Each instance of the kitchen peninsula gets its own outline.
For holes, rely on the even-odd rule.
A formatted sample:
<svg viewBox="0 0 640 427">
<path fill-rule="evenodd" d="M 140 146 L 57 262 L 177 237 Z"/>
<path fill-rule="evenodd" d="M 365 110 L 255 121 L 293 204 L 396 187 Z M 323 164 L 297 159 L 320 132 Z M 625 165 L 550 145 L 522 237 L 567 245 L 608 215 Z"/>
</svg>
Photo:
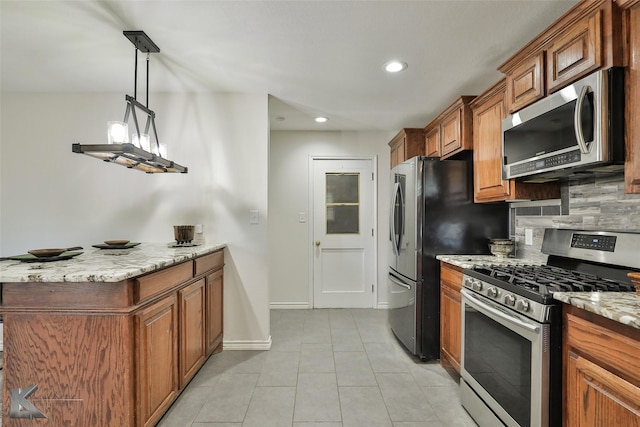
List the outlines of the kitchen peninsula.
<svg viewBox="0 0 640 427">
<path fill-rule="evenodd" d="M 210 355 L 222 349 L 224 244 L 171 248 L 164 244 L 143 243 L 130 249 L 91 249 L 71 259 L 53 262 L 0 261 L 0 282 L 2 286 L 2 311 L 4 322 L 3 426 L 41 425 L 62 426 L 154 426 Z"/>
</svg>

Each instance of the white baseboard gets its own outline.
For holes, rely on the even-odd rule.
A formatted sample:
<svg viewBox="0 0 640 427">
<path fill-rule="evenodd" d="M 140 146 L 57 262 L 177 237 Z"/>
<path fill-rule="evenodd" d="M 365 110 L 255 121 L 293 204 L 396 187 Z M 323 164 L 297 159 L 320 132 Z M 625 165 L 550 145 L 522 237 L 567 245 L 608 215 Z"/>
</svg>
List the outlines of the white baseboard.
<svg viewBox="0 0 640 427">
<path fill-rule="evenodd" d="M 308 302 L 273 302 L 275 303 L 270 303 L 270 309 L 309 309 L 311 308 Z"/>
<path fill-rule="evenodd" d="M 389 302 L 379 302 L 377 305 L 377 309 L 387 309 L 389 308 L 388 303 Z"/>
<path fill-rule="evenodd" d="M 263 341 L 253 340 L 249 340 L 223 341 L 223 350 L 270 350 L 272 343 L 272 339 L 270 335 L 267 341 Z"/>
</svg>

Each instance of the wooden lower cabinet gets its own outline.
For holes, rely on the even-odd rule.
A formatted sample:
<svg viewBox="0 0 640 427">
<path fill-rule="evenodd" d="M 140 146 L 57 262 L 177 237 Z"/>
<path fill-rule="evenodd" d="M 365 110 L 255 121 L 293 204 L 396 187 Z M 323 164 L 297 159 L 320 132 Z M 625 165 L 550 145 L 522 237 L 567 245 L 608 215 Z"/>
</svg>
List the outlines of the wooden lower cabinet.
<svg viewBox="0 0 640 427">
<path fill-rule="evenodd" d="M 461 299 L 460 290 L 462 286 L 463 269 L 441 261 L 441 271 L 440 282 L 441 286 L 440 297 L 440 355 L 441 365 L 446 368 L 454 371 L 459 374 L 460 372 L 461 350 Z"/>
<path fill-rule="evenodd" d="M 206 310 L 205 279 L 201 279 L 196 282 L 178 291 L 180 307 L 179 313 L 180 321 L 180 388 L 184 387 L 197 372 L 204 362 L 206 354 L 205 333 L 205 314 Z"/>
<path fill-rule="evenodd" d="M 597 426 L 636 427 L 640 426 L 640 330 L 601 317 L 574 307 L 564 306 L 564 381 L 563 385 L 564 403 L 564 423 L 565 427 L 584 426 Z"/>
<path fill-rule="evenodd" d="M 178 303 L 175 293 L 149 306 L 136 315 L 135 319 L 136 327 L 137 365 L 136 378 L 138 402 L 137 411 L 139 418 L 138 426 L 154 426 L 175 399 L 179 390 L 178 369 Z"/>
<path fill-rule="evenodd" d="M 223 269 L 219 270 L 206 277 L 206 294 L 207 298 L 206 302 L 207 306 L 206 315 L 206 351 L 207 355 L 218 352 L 222 350 L 223 328 Z"/>
<path fill-rule="evenodd" d="M 26 282 L 1 284 L 4 331 L 4 357 L 2 405 L 2 426 L 9 427 L 46 424 L 50 426 L 143 427 L 155 425 L 212 353 L 222 349 L 223 252 L 220 250 L 140 277 L 114 282 L 60 283 Z M 34 385 L 38 387 L 27 398 L 47 419 L 11 417 L 12 393 Z"/>
</svg>

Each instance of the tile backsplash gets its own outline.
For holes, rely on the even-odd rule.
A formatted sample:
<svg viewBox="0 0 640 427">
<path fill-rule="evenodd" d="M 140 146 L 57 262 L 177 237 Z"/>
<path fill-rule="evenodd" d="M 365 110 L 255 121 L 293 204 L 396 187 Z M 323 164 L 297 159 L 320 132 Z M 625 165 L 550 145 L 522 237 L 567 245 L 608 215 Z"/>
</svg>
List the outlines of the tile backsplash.
<svg viewBox="0 0 640 427">
<path fill-rule="evenodd" d="M 547 256 L 540 252 L 545 228 L 567 228 L 589 230 L 640 231 L 640 194 L 624 194 L 624 178 L 621 174 L 613 176 L 593 178 L 562 184 L 561 199 L 543 201 L 511 203 L 511 226 L 512 234 L 516 241 L 516 257 L 521 258 L 530 258 L 545 262 Z M 532 245 L 525 245 L 525 229 L 531 229 L 533 234 Z"/>
</svg>

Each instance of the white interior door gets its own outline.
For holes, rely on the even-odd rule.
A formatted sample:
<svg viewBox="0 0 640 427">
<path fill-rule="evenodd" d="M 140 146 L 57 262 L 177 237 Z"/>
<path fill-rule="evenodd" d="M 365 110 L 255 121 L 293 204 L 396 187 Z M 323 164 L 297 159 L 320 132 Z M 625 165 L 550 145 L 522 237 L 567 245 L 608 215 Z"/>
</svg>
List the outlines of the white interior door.
<svg viewBox="0 0 640 427">
<path fill-rule="evenodd" d="M 375 263 L 375 180 L 373 159 L 313 159 L 313 299 L 313 306 L 317 308 L 370 308 L 374 306 L 376 272 Z"/>
</svg>

